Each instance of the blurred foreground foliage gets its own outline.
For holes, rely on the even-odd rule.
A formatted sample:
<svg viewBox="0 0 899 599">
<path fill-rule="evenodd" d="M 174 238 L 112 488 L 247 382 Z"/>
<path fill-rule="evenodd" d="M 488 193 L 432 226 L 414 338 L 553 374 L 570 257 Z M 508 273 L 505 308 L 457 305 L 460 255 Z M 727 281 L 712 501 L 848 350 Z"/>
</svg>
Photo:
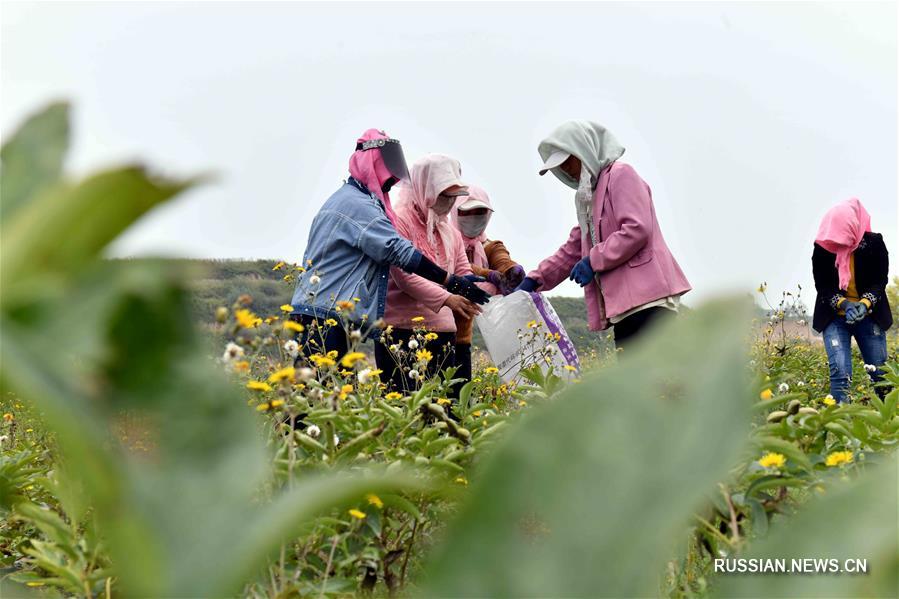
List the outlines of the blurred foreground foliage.
<svg viewBox="0 0 899 599">
<path fill-rule="evenodd" d="M 45 595 L 171 597 L 349 596 L 359 593 L 491 597 L 553 596 L 896 597 L 898 370 L 894 351 L 882 399 L 861 383 L 849 405 L 831 405 L 821 395 L 819 349 L 801 344 L 773 353 L 749 340 L 750 305 L 717 301 L 670 323 L 617 362 L 569 386 L 557 375 L 533 369 L 526 385 L 511 388 L 483 366 L 449 419 L 446 395 L 453 374 L 423 382 L 408 396 L 387 393 L 364 355 L 344 363 L 319 356 L 311 376 L 294 367 L 293 334 L 273 306 L 237 295 L 218 311 L 225 356 L 215 361 L 197 330 L 184 267 L 167 261 L 102 261 L 101 250 L 140 215 L 199 182 L 156 177 L 137 165 L 110 170 L 76 182 L 64 178 L 62 164 L 68 142 L 67 106 L 56 104 L 30 118 L 2 149 L 2 411 L 0 481 L 2 596 Z M 715 557 L 861 557 L 870 563 L 867 576 L 715 576 L 710 569 Z"/>
</svg>

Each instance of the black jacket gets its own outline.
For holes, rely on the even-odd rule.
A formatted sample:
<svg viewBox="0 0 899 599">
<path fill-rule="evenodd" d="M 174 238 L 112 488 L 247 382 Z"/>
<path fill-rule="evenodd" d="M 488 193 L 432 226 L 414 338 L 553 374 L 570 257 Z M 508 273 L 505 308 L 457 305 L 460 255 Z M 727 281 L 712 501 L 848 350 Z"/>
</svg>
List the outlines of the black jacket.
<svg viewBox="0 0 899 599">
<path fill-rule="evenodd" d="M 882 235 L 878 233 L 866 232 L 854 254 L 854 270 L 855 286 L 860 298 L 867 298 L 873 304 L 869 316 L 883 330 L 889 329 L 893 322 L 885 291 L 888 281 L 888 254 Z M 817 294 L 813 317 L 813 328 L 821 333 L 837 314 L 837 303 L 847 293 L 840 289 L 834 254 L 815 244 L 812 257 L 813 275 Z"/>
</svg>

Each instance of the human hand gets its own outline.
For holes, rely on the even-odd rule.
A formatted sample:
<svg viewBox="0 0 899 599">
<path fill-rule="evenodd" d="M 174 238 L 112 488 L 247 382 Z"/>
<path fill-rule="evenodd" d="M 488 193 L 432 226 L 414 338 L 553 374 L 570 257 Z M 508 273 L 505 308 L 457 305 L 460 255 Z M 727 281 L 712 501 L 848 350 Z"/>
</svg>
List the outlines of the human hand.
<svg viewBox="0 0 899 599">
<path fill-rule="evenodd" d="M 522 281 L 513 291 L 519 291 L 532 292 L 536 291 L 539 286 L 538 281 L 529 277 L 525 277 Z"/>
<path fill-rule="evenodd" d="M 470 319 L 481 313 L 481 310 L 479 306 L 473 302 L 459 295 L 454 295 L 450 294 L 444 302 L 444 306 L 448 307 L 457 315 L 463 318 Z"/>
<path fill-rule="evenodd" d="M 484 304 L 488 302 L 490 298 L 489 294 L 466 279 L 466 278 L 455 275 L 451 275 L 447 281 L 446 288 L 450 293 L 459 295 L 477 304 Z"/>
<path fill-rule="evenodd" d="M 516 265 L 506 270 L 503 274 L 503 283 L 500 288 L 503 295 L 507 295 L 513 291 L 523 280 L 525 276 L 525 269 L 520 265 Z"/>
<path fill-rule="evenodd" d="M 858 302 L 854 302 L 848 301 L 844 310 L 847 323 L 852 324 L 861 320 L 867 315 L 867 307 L 864 303 Z"/>
<path fill-rule="evenodd" d="M 585 287 L 594 278 L 594 270 L 590 264 L 589 257 L 585 257 L 578 261 L 572 269 L 570 274 L 569 279 L 578 283 L 581 287 Z"/>
</svg>

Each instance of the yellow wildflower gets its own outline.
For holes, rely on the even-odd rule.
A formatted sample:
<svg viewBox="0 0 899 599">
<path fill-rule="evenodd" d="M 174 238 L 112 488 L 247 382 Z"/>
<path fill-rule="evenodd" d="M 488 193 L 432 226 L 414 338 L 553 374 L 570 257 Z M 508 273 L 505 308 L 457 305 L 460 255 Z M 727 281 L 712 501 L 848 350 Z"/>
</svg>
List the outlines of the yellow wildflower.
<svg viewBox="0 0 899 599">
<path fill-rule="evenodd" d="M 261 391 L 269 391 L 272 389 L 270 385 L 264 382 L 260 381 L 249 381 L 246 385 L 246 389 Z"/>
<path fill-rule="evenodd" d="M 349 510 L 348 509 L 348 514 L 353 517 L 357 519 L 364 519 L 366 518 L 366 514 L 360 510 L 356 509 L 357 508 L 353 508 Z"/>
<path fill-rule="evenodd" d="M 338 356 L 338 352 L 336 350 L 332 350 L 327 352 L 326 356 L 332 359 L 334 359 Z"/>
<path fill-rule="evenodd" d="M 291 320 L 285 320 L 284 323 L 284 329 L 292 331 L 299 333 L 303 332 L 304 328 L 302 324 Z"/>
<path fill-rule="evenodd" d="M 262 412 L 266 411 L 270 408 L 268 403 L 263 403 L 256 406 L 256 410 Z"/>
<path fill-rule="evenodd" d="M 480 417 L 482 413 L 482 411 L 481 410 L 477 410 L 471 413 L 475 417 Z"/>
<path fill-rule="evenodd" d="M 310 356 L 310 360 L 314 363 L 316 367 L 321 368 L 325 368 L 330 367 L 335 365 L 336 363 L 333 359 L 327 356 L 323 356 L 319 354 L 315 354 Z"/>
<path fill-rule="evenodd" d="M 272 408 L 276 408 L 281 406 L 284 404 L 284 400 L 280 399 L 276 399 L 276 400 L 271 401 L 270 404 Z"/>
<path fill-rule="evenodd" d="M 263 322 L 261 318 L 260 318 L 247 308 L 242 308 L 235 311 L 235 318 L 239 326 L 243 328 L 254 328 Z"/>
<path fill-rule="evenodd" d="M 425 349 L 421 349 L 416 352 L 416 357 L 419 362 L 428 363 L 433 357 L 431 352 Z"/>
<path fill-rule="evenodd" d="M 385 399 L 390 400 L 394 400 L 401 399 L 403 395 L 397 392 L 391 392 L 387 394 L 386 393 Z"/>
<path fill-rule="evenodd" d="M 332 318 L 329 318 L 324 321 L 326 326 L 335 326 L 338 324 L 336 320 Z"/>
<path fill-rule="evenodd" d="M 338 310 L 349 311 L 353 311 L 355 308 L 355 303 L 351 301 L 341 300 L 336 303 Z"/>
<path fill-rule="evenodd" d="M 453 481 L 464 486 L 468 486 L 468 481 L 465 477 L 461 476 L 459 476 Z"/>
<path fill-rule="evenodd" d="M 767 400 L 772 398 L 773 397 L 773 393 L 771 389 L 769 388 L 770 389 L 766 389 L 760 393 L 760 398 L 763 400 Z"/>
<path fill-rule="evenodd" d="M 384 506 L 383 502 L 377 495 L 373 494 L 368 494 L 366 497 L 369 504 L 373 505 L 380 510 Z"/>
<path fill-rule="evenodd" d="M 833 406 L 837 403 L 835 399 L 831 396 L 827 396 L 821 401 L 827 406 Z"/>
<path fill-rule="evenodd" d="M 826 458 L 825 462 L 826 466 L 831 467 L 839 466 L 845 464 L 853 463 L 853 453 L 850 451 L 837 451 L 829 454 Z"/>
<path fill-rule="evenodd" d="M 291 382 L 295 382 L 295 374 L 296 372 L 294 367 L 288 366 L 277 371 L 271 375 L 268 379 L 270 383 L 277 383 L 282 381 L 287 380 Z"/>
<path fill-rule="evenodd" d="M 250 365 L 248 361 L 242 360 L 243 361 L 238 361 L 233 364 L 233 370 L 236 372 L 248 372 Z"/>
<path fill-rule="evenodd" d="M 539 325 L 538 324 L 536 320 L 532 320 L 528 322 L 526 326 L 529 328 L 538 328 Z"/>
<path fill-rule="evenodd" d="M 769 452 L 761 456 L 763 457 L 757 461 L 759 465 L 766 468 L 779 468 L 783 467 L 786 461 L 785 457 L 781 454 L 777 453 Z"/>
<path fill-rule="evenodd" d="M 765 283 L 761 283 L 757 290 L 759 294 L 760 293 L 765 293 L 767 287 Z"/>
<path fill-rule="evenodd" d="M 7 422 L 11 422 L 15 419 L 14 418 L 13 414 L 9 413 L 4 413 L 3 416 L 3 420 Z"/>
<path fill-rule="evenodd" d="M 345 354 L 341 360 L 341 365 L 346 368 L 353 368 L 358 361 L 362 360 L 363 362 L 366 358 L 366 354 L 359 352 L 352 352 Z"/>
<path fill-rule="evenodd" d="M 280 310 L 284 312 L 289 313 L 293 311 L 293 306 L 289 304 L 285 304 L 280 306 Z"/>
<path fill-rule="evenodd" d="M 487 374 L 496 374 L 499 372 L 497 367 L 488 367 L 483 371 Z"/>
<path fill-rule="evenodd" d="M 519 400 L 519 407 L 525 407 L 527 406 L 527 402 L 523 400 Z"/>
<path fill-rule="evenodd" d="M 451 402 L 452 401 L 447 398 L 437 398 L 437 403 L 441 405 L 447 405 L 451 403 Z"/>
<path fill-rule="evenodd" d="M 279 270 L 285 266 L 285 264 L 283 261 L 279 261 L 272 269 L 274 271 L 275 271 Z"/>
<path fill-rule="evenodd" d="M 416 316 L 411 319 L 411 322 L 418 323 L 418 322 L 422 322 L 426 319 L 422 316 Z"/>
<path fill-rule="evenodd" d="M 438 339 L 438 335 L 436 333 L 432 332 L 428 332 L 423 338 L 427 341 L 433 341 Z"/>
<path fill-rule="evenodd" d="M 349 393 L 353 392 L 353 386 L 349 384 L 344 384 L 341 388 L 339 395 L 339 400 L 345 400 Z"/>
<path fill-rule="evenodd" d="M 271 316 L 269 317 L 265 318 L 264 322 L 267 324 L 270 324 L 281 319 L 277 316 Z"/>
</svg>

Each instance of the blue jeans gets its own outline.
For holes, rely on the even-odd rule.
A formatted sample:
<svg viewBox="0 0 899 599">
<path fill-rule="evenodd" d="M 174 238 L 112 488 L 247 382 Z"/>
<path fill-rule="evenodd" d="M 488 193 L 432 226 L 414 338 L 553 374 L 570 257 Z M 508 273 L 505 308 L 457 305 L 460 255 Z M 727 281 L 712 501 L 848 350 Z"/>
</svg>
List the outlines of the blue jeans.
<svg viewBox="0 0 899 599">
<path fill-rule="evenodd" d="M 847 324 L 844 316 L 836 316 L 822 333 L 829 363 L 831 396 L 840 403 L 846 402 L 852 374 L 852 363 L 851 340 L 854 336 L 865 364 L 877 366 L 877 370 L 869 374 L 874 382 L 881 381 L 883 373 L 879 367 L 885 363 L 887 356 L 886 336 L 880 328 L 869 316 L 852 324 Z"/>
</svg>

